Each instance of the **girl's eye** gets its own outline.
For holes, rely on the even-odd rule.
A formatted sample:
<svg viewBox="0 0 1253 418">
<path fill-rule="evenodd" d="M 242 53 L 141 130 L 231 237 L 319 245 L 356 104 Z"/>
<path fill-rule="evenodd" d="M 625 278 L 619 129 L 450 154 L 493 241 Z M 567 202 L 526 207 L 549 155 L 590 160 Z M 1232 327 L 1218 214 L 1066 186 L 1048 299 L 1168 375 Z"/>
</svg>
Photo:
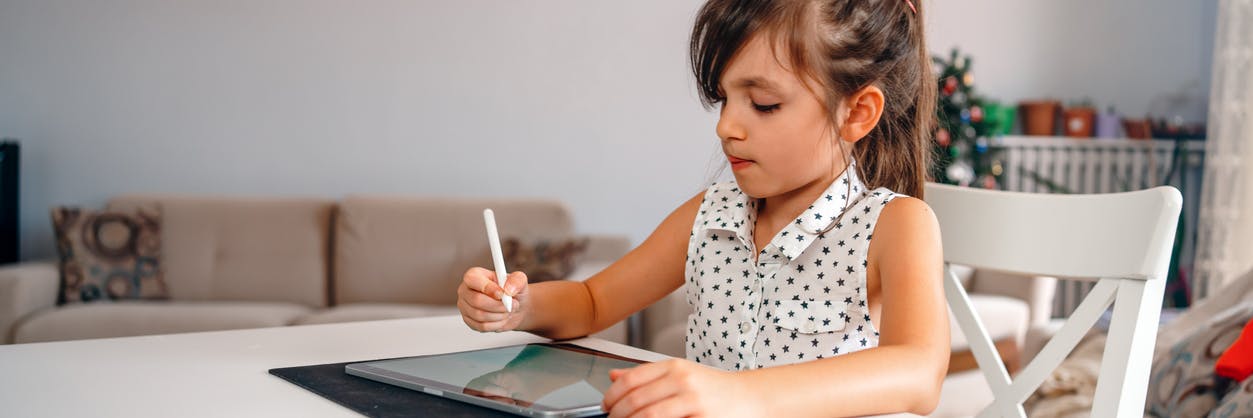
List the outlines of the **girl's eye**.
<svg viewBox="0 0 1253 418">
<path fill-rule="evenodd" d="M 753 107 L 759 112 L 768 114 L 773 112 L 779 108 L 780 104 L 762 105 L 754 102 Z"/>
</svg>

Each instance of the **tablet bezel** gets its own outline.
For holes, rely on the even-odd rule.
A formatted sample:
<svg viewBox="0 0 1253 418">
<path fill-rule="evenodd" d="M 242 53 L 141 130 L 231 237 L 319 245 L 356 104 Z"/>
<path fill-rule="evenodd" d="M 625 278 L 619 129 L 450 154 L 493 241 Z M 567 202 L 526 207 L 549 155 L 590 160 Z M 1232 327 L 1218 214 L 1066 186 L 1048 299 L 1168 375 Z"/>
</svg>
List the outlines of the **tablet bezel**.
<svg viewBox="0 0 1253 418">
<path fill-rule="evenodd" d="M 643 364 L 648 362 L 594 350 L 567 343 L 532 343 L 520 345 L 496 347 L 474 350 L 353 363 L 345 365 L 345 372 L 348 374 L 438 396 L 444 397 L 517 414 L 559 417 L 596 415 L 602 413 L 599 403 L 590 405 L 563 408 L 559 408 L 539 403 L 530 403 L 519 399 L 490 395 L 479 391 L 409 374 L 400 373 L 372 366 L 371 363 L 410 359 L 445 356 L 515 347 L 523 347 L 533 345 L 542 346 L 638 364 Z M 497 399 L 508 399 L 511 403 Z"/>
</svg>

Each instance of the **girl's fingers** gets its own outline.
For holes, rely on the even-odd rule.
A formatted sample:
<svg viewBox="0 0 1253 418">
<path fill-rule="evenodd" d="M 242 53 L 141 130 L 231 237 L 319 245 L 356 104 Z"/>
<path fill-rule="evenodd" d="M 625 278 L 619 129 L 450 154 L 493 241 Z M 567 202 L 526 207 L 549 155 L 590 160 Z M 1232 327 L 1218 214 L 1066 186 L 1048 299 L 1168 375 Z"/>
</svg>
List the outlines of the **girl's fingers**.
<svg viewBox="0 0 1253 418">
<path fill-rule="evenodd" d="M 467 303 L 459 299 L 458 304 L 458 308 L 460 309 L 464 316 L 472 320 L 483 323 L 490 322 L 496 322 L 503 321 L 508 318 L 507 314 L 488 312 L 466 304 Z"/>
<path fill-rule="evenodd" d="M 612 405 L 609 414 L 611 418 L 630 417 L 652 407 L 659 402 L 677 396 L 679 388 L 672 379 L 658 378 L 635 388 L 619 399 Z"/>
<path fill-rule="evenodd" d="M 618 376 L 605 394 L 603 402 L 603 410 L 609 411 L 624 397 L 633 390 L 640 386 L 647 384 L 665 375 L 669 367 L 665 361 L 661 363 L 652 363 L 640 365 L 630 369 Z"/>
<path fill-rule="evenodd" d="M 480 267 L 473 267 L 463 276 L 463 282 L 467 288 L 476 292 L 494 296 L 503 291 L 496 282 L 496 276 L 494 272 Z"/>
<path fill-rule="evenodd" d="M 697 411 L 695 402 L 690 401 L 690 397 L 686 397 L 682 395 L 676 395 L 660 400 L 634 412 L 626 417 L 648 416 L 677 417 L 685 417 L 694 415 Z"/>
<path fill-rule="evenodd" d="M 502 301 L 498 298 L 493 297 L 483 293 L 473 292 L 466 300 L 470 306 L 487 312 L 503 314 L 508 313 Z"/>
</svg>

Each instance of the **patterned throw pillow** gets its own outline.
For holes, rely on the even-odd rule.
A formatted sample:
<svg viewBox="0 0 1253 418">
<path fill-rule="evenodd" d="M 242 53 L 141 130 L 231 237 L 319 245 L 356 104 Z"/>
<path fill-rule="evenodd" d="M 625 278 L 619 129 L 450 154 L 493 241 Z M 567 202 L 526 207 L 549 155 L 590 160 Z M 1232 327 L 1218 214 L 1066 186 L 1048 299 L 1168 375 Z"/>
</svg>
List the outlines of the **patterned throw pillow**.
<svg viewBox="0 0 1253 418">
<path fill-rule="evenodd" d="M 587 248 L 588 242 L 587 238 L 551 241 L 538 241 L 527 243 L 515 238 L 508 238 L 502 242 L 502 252 L 509 271 L 521 271 L 525 273 L 529 283 L 566 279 L 574 270 L 579 258 Z"/>
<path fill-rule="evenodd" d="M 1253 302 L 1247 302 L 1232 307 L 1218 314 L 1206 324 L 1171 347 L 1166 359 L 1154 364 L 1150 379 L 1146 409 L 1149 414 L 1156 417 L 1175 417 L 1184 418 L 1209 416 L 1230 388 L 1230 379 L 1223 378 L 1215 374 L 1215 362 L 1238 338 L 1244 326 L 1253 316 Z"/>
<path fill-rule="evenodd" d="M 166 286 L 158 264 L 160 244 L 160 213 L 153 210 L 138 210 L 134 212 L 109 212 L 57 206 L 51 213 L 60 260 L 61 283 L 58 304 L 133 299 L 168 299 Z"/>
<path fill-rule="evenodd" d="M 1247 378 L 1225 396 L 1209 417 L 1214 418 L 1234 418 L 1253 417 L 1253 377 Z"/>
</svg>

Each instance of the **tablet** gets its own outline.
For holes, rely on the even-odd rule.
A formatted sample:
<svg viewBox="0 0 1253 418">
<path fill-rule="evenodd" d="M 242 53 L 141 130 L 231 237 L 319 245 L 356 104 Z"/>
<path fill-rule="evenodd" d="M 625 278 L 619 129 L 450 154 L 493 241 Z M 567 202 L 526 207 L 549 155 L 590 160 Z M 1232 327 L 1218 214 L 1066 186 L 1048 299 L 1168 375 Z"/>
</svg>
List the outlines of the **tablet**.
<svg viewBox="0 0 1253 418">
<path fill-rule="evenodd" d="M 347 374 L 525 416 L 560 417 L 578 417 L 602 414 L 601 405 L 604 393 L 610 386 L 609 369 L 633 367 L 645 362 L 566 344 L 528 344 L 488 349 L 348 364 L 344 367 Z"/>
</svg>

